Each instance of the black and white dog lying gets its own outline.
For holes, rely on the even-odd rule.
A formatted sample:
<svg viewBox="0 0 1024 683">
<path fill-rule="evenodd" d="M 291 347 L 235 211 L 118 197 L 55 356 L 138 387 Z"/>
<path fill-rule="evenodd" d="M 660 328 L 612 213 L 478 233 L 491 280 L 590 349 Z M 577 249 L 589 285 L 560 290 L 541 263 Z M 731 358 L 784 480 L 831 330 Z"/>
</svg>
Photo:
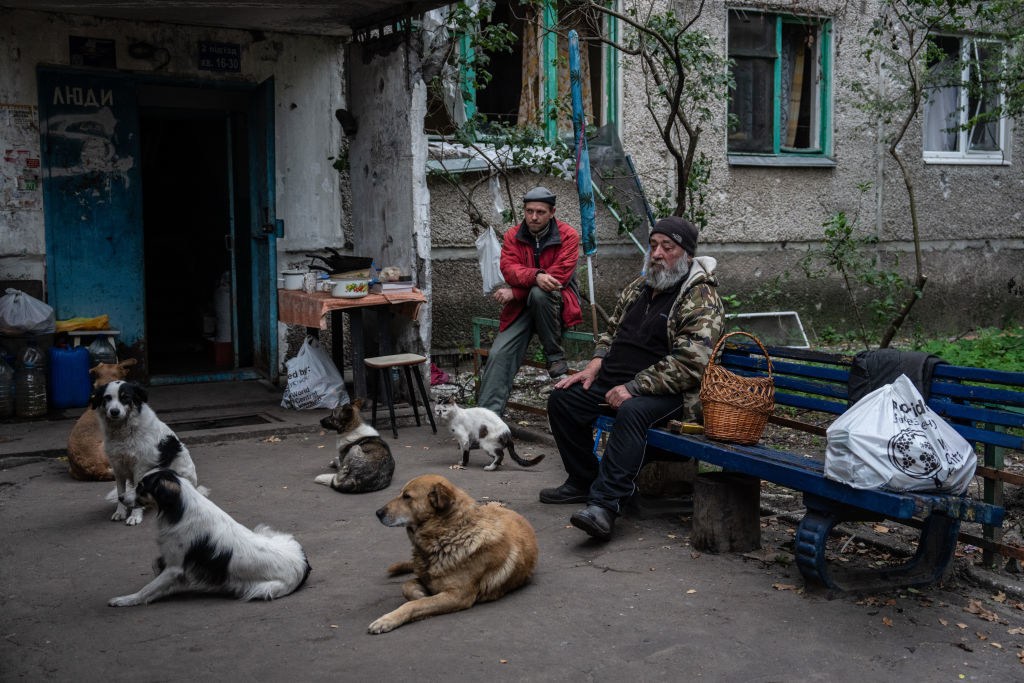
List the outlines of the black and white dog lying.
<svg viewBox="0 0 1024 683">
<path fill-rule="evenodd" d="M 301 546 L 290 534 L 277 532 L 262 524 L 250 531 L 197 491 L 188 480 L 167 469 L 158 469 L 146 475 L 137 486 L 136 500 L 146 506 L 155 506 L 158 510 L 160 556 L 153 562 L 156 578 L 136 593 L 111 599 L 108 604 L 117 607 L 145 604 L 176 593 L 187 592 L 228 593 L 244 600 L 261 599 L 268 600 L 285 596 L 297 589 L 305 582 L 311 570 Z"/>
<path fill-rule="evenodd" d="M 126 520 L 126 525 L 137 525 L 142 521 L 143 508 L 135 505 L 135 488 L 145 474 L 156 467 L 172 469 L 194 486 L 198 485 L 195 467 L 188 450 L 169 427 L 160 420 L 146 402 L 148 397 L 144 388 L 135 382 L 115 381 L 96 388 L 91 399 L 91 405 L 98 412 L 105 450 L 110 461 L 116 482 L 116 490 L 108 499 L 116 493 L 117 506 L 111 519 L 115 521 Z M 203 487 L 199 490 L 205 494 L 207 490 Z"/>
</svg>

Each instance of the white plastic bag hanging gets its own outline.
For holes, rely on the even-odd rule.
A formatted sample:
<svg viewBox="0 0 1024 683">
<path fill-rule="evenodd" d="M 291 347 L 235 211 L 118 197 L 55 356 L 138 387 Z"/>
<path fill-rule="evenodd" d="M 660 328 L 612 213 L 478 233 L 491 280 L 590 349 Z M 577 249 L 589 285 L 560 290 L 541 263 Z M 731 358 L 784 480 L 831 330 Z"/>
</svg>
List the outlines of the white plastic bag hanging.
<svg viewBox="0 0 1024 683">
<path fill-rule="evenodd" d="M 907 375 L 901 375 L 892 383 L 878 388 L 865 396 L 836 420 L 827 430 L 825 476 L 860 489 L 886 489 L 896 491 L 931 491 L 964 494 L 974 474 L 977 458 L 971 444 L 929 408 Z"/>
<path fill-rule="evenodd" d="M 14 288 L 8 288 L 4 296 L 0 297 L 0 335 L 7 336 L 37 335 L 48 334 L 55 332 L 55 313 L 52 307 L 22 291 Z"/>
<path fill-rule="evenodd" d="M 475 241 L 483 284 L 483 293 L 487 294 L 497 287 L 505 284 L 500 268 L 501 245 L 492 227 L 483 232 Z"/>
<path fill-rule="evenodd" d="M 349 402 L 343 379 L 336 366 L 315 338 L 307 337 L 296 356 L 285 362 L 287 373 L 287 386 L 281 403 L 282 407 L 298 409 L 331 409 Z"/>
</svg>

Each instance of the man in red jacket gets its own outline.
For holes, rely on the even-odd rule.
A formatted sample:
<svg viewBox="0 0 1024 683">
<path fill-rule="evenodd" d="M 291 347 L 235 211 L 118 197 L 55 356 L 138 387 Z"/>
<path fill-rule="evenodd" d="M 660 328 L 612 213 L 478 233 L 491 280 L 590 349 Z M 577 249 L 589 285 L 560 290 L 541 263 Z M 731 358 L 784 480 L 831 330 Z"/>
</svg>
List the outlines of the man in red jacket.
<svg viewBox="0 0 1024 683">
<path fill-rule="evenodd" d="M 538 186 L 524 195 L 524 222 L 506 231 L 501 254 L 500 269 L 507 285 L 494 292 L 494 299 L 504 305 L 500 318 L 499 332 L 491 347 L 480 384 L 479 405 L 502 415 L 515 375 L 522 362 L 533 333 L 537 334 L 547 360 L 547 371 L 552 378 L 566 374 L 568 370 L 561 344 L 562 329 L 580 323 L 582 319 L 578 293 L 574 275 L 579 253 L 579 236 L 573 228 L 554 218 L 556 196 L 546 188 Z"/>
</svg>

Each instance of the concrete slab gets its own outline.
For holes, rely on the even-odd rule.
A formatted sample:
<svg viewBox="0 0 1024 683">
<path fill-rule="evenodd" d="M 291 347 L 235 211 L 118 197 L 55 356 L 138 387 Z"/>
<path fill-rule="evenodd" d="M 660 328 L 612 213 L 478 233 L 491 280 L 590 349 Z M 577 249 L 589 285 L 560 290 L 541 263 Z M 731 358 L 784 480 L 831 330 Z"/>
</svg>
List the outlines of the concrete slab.
<svg viewBox="0 0 1024 683">
<path fill-rule="evenodd" d="M 295 594 L 270 603 L 243 603 L 217 596 L 176 597 L 144 607 L 107 608 L 107 599 L 139 589 L 151 576 L 157 520 L 149 515 L 138 528 L 108 521 L 113 507 L 103 500 L 111 484 L 72 481 L 60 461 L 49 459 L 0 470 L 0 614 L 0 671 L 4 680 L 391 680 L 684 680 L 960 680 L 1017 680 L 1024 637 L 1008 630 L 1022 625 L 1024 613 L 984 592 L 961 585 L 874 596 L 827 597 L 798 591 L 804 585 L 796 569 L 730 555 L 696 554 L 688 544 L 689 525 L 677 517 L 622 518 L 611 543 L 595 543 L 567 523 L 576 506 L 549 506 L 536 501 L 539 488 L 560 484 L 564 476 L 558 457 L 549 446 L 523 443 L 521 453 L 548 457 L 530 470 L 508 463 L 498 472 L 483 472 L 484 456 L 473 454 L 468 470 L 449 469 L 458 458 L 449 436 L 407 426 L 390 442 L 398 464 L 392 486 L 381 492 L 346 496 L 312 482 L 333 455 L 334 437 L 311 425 L 302 431 L 208 443 L 189 443 L 202 482 L 212 489 L 211 498 L 248 527 L 263 522 L 296 535 L 314 568 L 308 583 Z M 380 525 L 373 513 L 409 479 L 423 473 L 442 474 L 480 500 L 500 500 L 523 514 L 536 528 L 542 555 L 532 583 L 496 602 L 407 625 L 382 636 L 367 635 L 367 624 L 401 604 L 400 579 L 385 576 L 385 567 L 410 553 L 405 532 Z M 1001 620 L 992 623 L 964 611 L 973 598 Z"/>
</svg>

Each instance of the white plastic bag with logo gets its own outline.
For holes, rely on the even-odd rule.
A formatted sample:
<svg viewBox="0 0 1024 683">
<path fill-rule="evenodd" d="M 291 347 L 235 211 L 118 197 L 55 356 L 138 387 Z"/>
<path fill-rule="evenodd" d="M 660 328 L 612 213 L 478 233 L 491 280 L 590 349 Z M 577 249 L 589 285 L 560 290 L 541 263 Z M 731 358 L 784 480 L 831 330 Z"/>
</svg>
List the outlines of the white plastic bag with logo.
<svg viewBox="0 0 1024 683">
<path fill-rule="evenodd" d="M 287 373 L 287 385 L 281 404 L 283 408 L 306 409 L 331 409 L 349 402 L 343 379 L 336 366 L 314 337 L 307 337 L 296 356 L 285 362 Z"/>
<path fill-rule="evenodd" d="M 925 491 L 964 494 L 974 474 L 977 457 L 970 443 L 928 407 L 912 382 L 906 375 L 901 375 L 892 383 L 878 388 L 865 396 L 836 420 L 827 430 L 825 476 L 859 489 L 885 489 L 895 491 Z"/>
<path fill-rule="evenodd" d="M 0 297 L 0 335 L 9 336 L 28 336 L 55 333 L 55 310 L 47 304 L 18 289 L 8 288 L 4 296 Z"/>
<path fill-rule="evenodd" d="M 483 284 L 483 293 L 487 294 L 497 287 L 505 284 L 500 268 L 501 245 L 492 227 L 483 232 L 475 241 Z"/>
</svg>

